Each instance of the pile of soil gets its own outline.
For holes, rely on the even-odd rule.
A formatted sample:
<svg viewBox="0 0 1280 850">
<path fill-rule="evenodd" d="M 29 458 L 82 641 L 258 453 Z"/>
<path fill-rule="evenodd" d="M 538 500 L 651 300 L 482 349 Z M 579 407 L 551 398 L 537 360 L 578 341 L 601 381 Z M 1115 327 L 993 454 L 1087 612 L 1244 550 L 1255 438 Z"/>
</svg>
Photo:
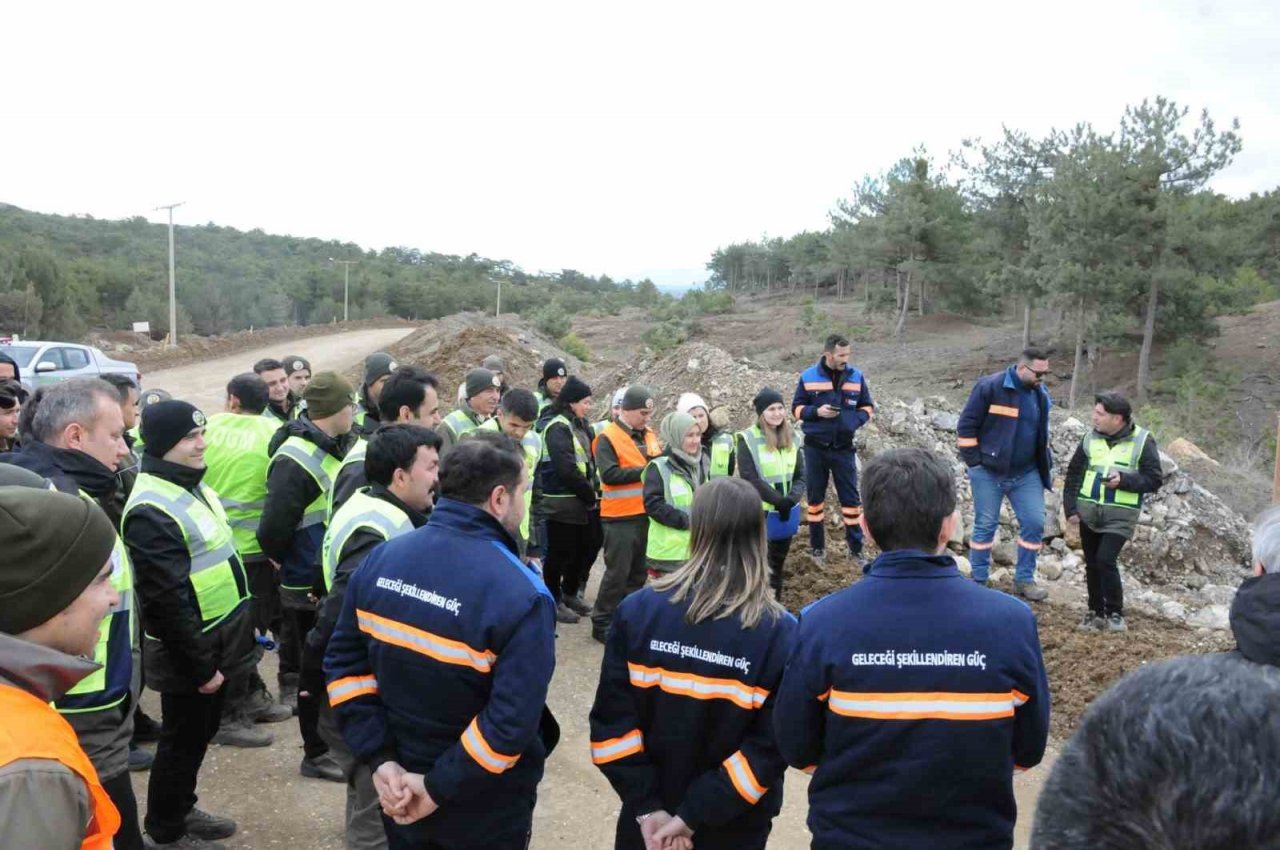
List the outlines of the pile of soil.
<svg viewBox="0 0 1280 850">
<path fill-rule="evenodd" d="M 1081 612 L 1065 605 L 1042 603 L 1034 606 L 1052 697 L 1051 735 L 1062 741 L 1074 731 L 1089 704 L 1119 678 L 1148 663 L 1170 657 L 1226 651 L 1235 647 L 1230 632 L 1197 630 L 1176 622 L 1131 611 L 1126 614 L 1129 632 L 1116 634 L 1077 631 Z M 826 563 L 818 567 L 808 556 L 807 535 L 803 532 L 796 538 L 786 563 L 783 601 L 793 612 L 862 578 L 849 559 L 840 532 L 828 526 Z M 1011 593 L 1012 585 L 996 583 L 996 588 Z"/>
</svg>

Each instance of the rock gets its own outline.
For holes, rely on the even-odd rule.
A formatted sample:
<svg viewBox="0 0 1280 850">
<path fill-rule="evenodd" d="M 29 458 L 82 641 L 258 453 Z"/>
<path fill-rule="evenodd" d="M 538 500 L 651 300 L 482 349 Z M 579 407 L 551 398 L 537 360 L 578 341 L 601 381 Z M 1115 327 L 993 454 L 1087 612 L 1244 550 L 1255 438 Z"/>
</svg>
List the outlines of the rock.
<svg viewBox="0 0 1280 850">
<path fill-rule="evenodd" d="M 1011 571 L 1005 568 L 997 568 L 989 573 L 989 580 L 992 585 L 1011 580 L 1012 576 Z"/>
<path fill-rule="evenodd" d="M 1052 581 L 1056 581 L 1060 579 L 1064 572 L 1061 562 L 1055 558 L 1043 558 L 1038 562 L 1037 569 L 1038 574 L 1047 580 Z"/>
<path fill-rule="evenodd" d="M 971 563 L 967 557 L 960 555 L 952 555 L 961 574 L 967 578 L 971 577 L 972 571 Z"/>
<path fill-rule="evenodd" d="M 1159 612 L 1165 617 L 1185 623 L 1187 616 L 1187 610 L 1185 606 L 1175 600 L 1169 599 L 1161 604 L 1158 608 Z"/>
<path fill-rule="evenodd" d="M 1188 625 L 1195 627 L 1201 627 L 1219 630 L 1226 630 L 1229 626 L 1229 610 L 1226 605 L 1211 604 L 1193 613 L 1186 621 Z"/>
<path fill-rule="evenodd" d="M 1169 443 L 1165 448 L 1169 455 L 1178 460 L 1185 462 L 1189 460 L 1208 462 L 1216 466 L 1218 462 L 1211 457 L 1195 444 L 1186 438 L 1178 438 Z"/>
<path fill-rule="evenodd" d="M 925 406 L 922 399 L 916 398 L 918 399 L 913 400 L 909 406 L 909 411 L 913 417 L 923 417 L 925 413 Z"/>
<path fill-rule="evenodd" d="M 951 432 L 955 432 L 957 429 L 959 416 L 953 413 L 940 412 L 935 414 L 931 419 L 931 425 L 936 430 Z"/>
<path fill-rule="evenodd" d="M 1070 548 L 1065 540 L 1060 537 L 1056 537 L 1049 544 L 1050 549 L 1061 555 L 1069 551 Z"/>
<path fill-rule="evenodd" d="M 996 544 L 992 551 L 992 561 L 999 564 L 1008 565 L 1014 565 L 1016 562 L 1017 548 L 1014 541 L 1001 539 Z"/>
<path fill-rule="evenodd" d="M 1234 599 L 1236 594 L 1236 588 L 1222 585 L 1211 584 L 1207 584 L 1198 591 L 1201 598 L 1210 603 L 1229 607 Z"/>
<path fill-rule="evenodd" d="M 1184 580 L 1184 585 L 1191 590 L 1198 590 L 1204 587 L 1208 584 L 1208 579 L 1202 575 L 1193 573 L 1186 576 Z"/>
<path fill-rule="evenodd" d="M 900 410 L 893 412 L 888 425 L 889 432 L 896 435 L 900 435 L 905 432 L 908 419 L 907 412 Z"/>
<path fill-rule="evenodd" d="M 689 372 L 696 372 L 701 368 L 701 364 L 698 358 L 692 358 L 687 361 L 686 367 Z"/>
<path fill-rule="evenodd" d="M 1084 564 L 1083 559 L 1073 552 L 1069 552 L 1062 557 L 1060 562 L 1063 569 L 1067 571 L 1073 571 L 1081 569 Z"/>
<path fill-rule="evenodd" d="M 1079 523 L 1064 522 L 1063 537 L 1069 548 L 1074 549 L 1079 549 L 1082 545 L 1079 528 Z"/>
<path fill-rule="evenodd" d="M 1166 480 L 1179 471 L 1179 465 L 1172 457 L 1163 451 L 1158 452 L 1161 463 L 1162 474 Z"/>
<path fill-rule="evenodd" d="M 1043 535 L 1046 538 L 1058 538 L 1062 535 L 1064 522 L 1060 495 L 1056 490 L 1045 493 L 1045 515 Z"/>
</svg>

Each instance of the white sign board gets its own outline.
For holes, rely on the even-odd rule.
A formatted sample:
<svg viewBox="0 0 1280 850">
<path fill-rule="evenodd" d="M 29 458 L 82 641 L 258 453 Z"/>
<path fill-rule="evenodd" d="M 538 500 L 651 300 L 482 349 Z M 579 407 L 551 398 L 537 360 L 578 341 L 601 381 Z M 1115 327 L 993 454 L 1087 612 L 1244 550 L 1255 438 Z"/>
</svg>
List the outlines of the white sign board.
<svg viewBox="0 0 1280 850">
<path fill-rule="evenodd" d="M 137 333 L 150 333 L 150 324 L 147 320 L 142 322 L 136 322 L 132 323 L 132 330 Z"/>
</svg>

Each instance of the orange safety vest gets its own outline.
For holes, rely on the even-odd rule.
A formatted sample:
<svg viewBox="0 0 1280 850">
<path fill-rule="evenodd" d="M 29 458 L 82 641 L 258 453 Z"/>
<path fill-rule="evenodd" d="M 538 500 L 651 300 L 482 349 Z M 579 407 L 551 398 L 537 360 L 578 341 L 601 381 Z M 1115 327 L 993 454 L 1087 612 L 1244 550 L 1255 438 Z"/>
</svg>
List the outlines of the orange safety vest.
<svg viewBox="0 0 1280 850">
<path fill-rule="evenodd" d="M 92 812 L 81 846 L 84 850 L 111 850 L 113 837 L 122 823 L 119 812 L 100 783 L 95 769 L 80 745 L 72 728 L 64 718 L 48 704 L 23 690 L 9 685 L 0 685 L 0 716 L 6 719 L 0 726 L 0 767 L 21 759 L 47 759 L 61 763 L 82 778 L 89 792 Z"/>
<path fill-rule="evenodd" d="M 644 468 L 650 459 L 660 456 L 662 451 L 655 435 L 647 429 L 644 434 L 647 457 L 641 455 L 630 434 L 616 423 L 611 422 L 593 441 L 593 455 L 599 439 L 606 439 L 612 444 L 621 468 Z M 644 515 L 643 481 L 628 484 L 613 485 L 602 482 L 601 518 L 620 518 Z"/>
</svg>

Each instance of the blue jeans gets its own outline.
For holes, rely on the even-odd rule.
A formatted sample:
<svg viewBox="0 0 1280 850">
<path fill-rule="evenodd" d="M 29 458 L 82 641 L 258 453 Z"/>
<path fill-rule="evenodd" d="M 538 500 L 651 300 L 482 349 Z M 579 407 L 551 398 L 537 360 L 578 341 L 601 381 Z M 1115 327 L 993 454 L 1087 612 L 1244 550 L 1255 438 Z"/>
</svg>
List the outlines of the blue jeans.
<svg viewBox="0 0 1280 850">
<path fill-rule="evenodd" d="M 973 580 L 987 581 L 994 538 L 998 528 L 1002 501 L 1007 495 L 1018 522 L 1019 532 L 1015 582 L 1034 583 L 1037 557 L 1043 541 L 1045 506 L 1044 490 L 1038 469 L 1034 468 L 1016 476 L 1000 477 L 980 465 L 968 470 L 974 501 L 975 516 L 970 551 Z"/>
<path fill-rule="evenodd" d="M 824 505 L 829 481 L 833 477 L 839 501 L 847 545 L 852 555 L 860 555 L 864 539 L 859 522 L 861 514 L 861 502 L 858 489 L 856 458 L 854 448 L 832 449 L 806 443 L 803 449 L 808 508 L 807 516 L 811 549 L 825 549 Z"/>
</svg>

